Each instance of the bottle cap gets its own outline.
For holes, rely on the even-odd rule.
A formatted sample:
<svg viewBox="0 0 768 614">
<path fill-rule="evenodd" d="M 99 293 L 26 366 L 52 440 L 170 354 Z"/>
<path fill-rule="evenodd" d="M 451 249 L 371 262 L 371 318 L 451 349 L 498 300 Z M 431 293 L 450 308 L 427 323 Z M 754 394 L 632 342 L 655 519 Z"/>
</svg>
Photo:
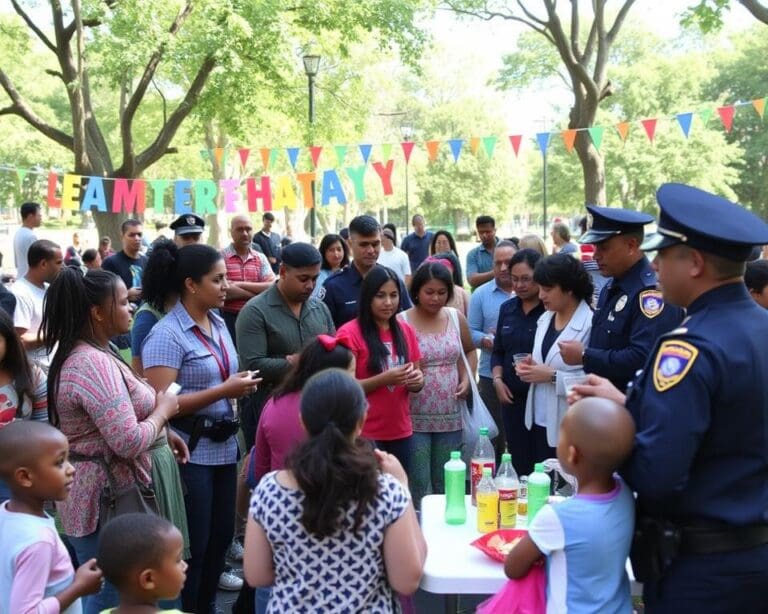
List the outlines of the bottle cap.
<svg viewBox="0 0 768 614">
<path fill-rule="evenodd" d="M 451 459 L 453 460 L 460 459 L 461 457 L 461 452 L 459 451 L 451 451 L 450 456 Z"/>
<path fill-rule="evenodd" d="M 488 436 L 488 427 L 481 427 L 479 430 L 480 435 Z"/>
<path fill-rule="evenodd" d="M 544 473 L 545 473 L 545 465 L 542 463 L 536 463 L 535 466 L 535 472 Z"/>
<path fill-rule="evenodd" d="M 484 467 L 483 470 L 483 474 L 484 478 L 486 476 L 490 477 L 492 475 L 490 467 Z"/>
<path fill-rule="evenodd" d="M 511 462 L 511 453 L 503 453 L 501 458 L 502 460 L 502 462 Z"/>
<path fill-rule="evenodd" d="M 520 482 L 523 483 L 527 483 L 528 481 L 528 476 L 526 475 L 524 475 L 520 477 Z"/>
</svg>

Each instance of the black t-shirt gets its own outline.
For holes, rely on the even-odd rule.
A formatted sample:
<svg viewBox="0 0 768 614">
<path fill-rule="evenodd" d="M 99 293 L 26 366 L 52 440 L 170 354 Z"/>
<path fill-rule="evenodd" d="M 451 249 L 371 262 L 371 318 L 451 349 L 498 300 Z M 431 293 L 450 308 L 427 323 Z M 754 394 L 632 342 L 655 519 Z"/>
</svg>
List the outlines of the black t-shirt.
<svg viewBox="0 0 768 614">
<path fill-rule="evenodd" d="M 141 282 L 143 271 L 146 266 L 147 261 L 147 257 L 141 254 L 135 259 L 129 257 L 121 250 L 104 260 L 102 264 L 103 269 L 114 273 L 120 276 L 128 289 L 135 287 L 141 287 Z"/>
<path fill-rule="evenodd" d="M 562 331 L 555 328 L 555 317 L 553 315 L 548 328 L 542 341 L 541 354 L 543 359 L 545 360 L 548 353 L 557 338 Z"/>
</svg>

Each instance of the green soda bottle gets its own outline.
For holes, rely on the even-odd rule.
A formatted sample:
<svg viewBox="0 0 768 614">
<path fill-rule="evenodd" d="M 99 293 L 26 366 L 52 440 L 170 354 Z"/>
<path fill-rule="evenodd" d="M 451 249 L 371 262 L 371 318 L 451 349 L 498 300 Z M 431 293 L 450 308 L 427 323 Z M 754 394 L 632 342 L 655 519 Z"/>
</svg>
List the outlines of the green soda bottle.
<svg viewBox="0 0 768 614">
<path fill-rule="evenodd" d="M 529 475 L 528 482 L 528 524 L 529 526 L 538 512 L 547 502 L 550 493 L 551 481 L 545 470 L 544 463 L 536 463 L 534 472 Z"/>
<path fill-rule="evenodd" d="M 444 474 L 446 501 L 445 516 L 446 524 L 453 524 L 457 525 L 465 523 L 467 514 L 465 496 L 466 465 L 461 459 L 461 453 L 458 451 L 452 451 L 450 460 L 445 463 L 444 468 Z"/>
</svg>

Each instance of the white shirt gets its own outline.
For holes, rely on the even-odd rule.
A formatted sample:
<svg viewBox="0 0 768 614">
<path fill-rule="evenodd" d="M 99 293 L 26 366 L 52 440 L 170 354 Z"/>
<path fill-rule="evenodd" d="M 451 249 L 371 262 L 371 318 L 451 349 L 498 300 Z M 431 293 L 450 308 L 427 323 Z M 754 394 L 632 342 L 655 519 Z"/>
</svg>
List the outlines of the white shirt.
<svg viewBox="0 0 768 614">
<path fill-rule="evenodd" d="M 382 247 L 377 262 L 380 265 L 385 266 L 393 270 L 404 283 L 407 276 L 411 274 L 410 262 L 408 256 L 404 251 L 394 245 L 391 250 L 388 251 Z"/>
<path fill-rule="evenodd" d="M 29 248 L 33 242 L 37 240 L 36 236 L 30 227 L 21 226 L 16 233 L 13 240 L 14 248 L 15 265 L 17 269 L 17 279 L 21 279 L 28 271 L 28 263 L 27 256 Z"/>
<path fill-rule="evenodd" d="M 20 278 L 10 286 L 11 292 L 17 297 L 17 303 L 14 312 L 14 327 L 26 329 L 26 332 L 36 336 L 40 328 L 42 319 L 44 298 L 48 287 L 47 282 L 42 289 L 31 283 L 25 278 Z M 28 357 L 46 366 L 50 365 L 50 358 L 43 346 L 28 351 Z"/>
</svg>

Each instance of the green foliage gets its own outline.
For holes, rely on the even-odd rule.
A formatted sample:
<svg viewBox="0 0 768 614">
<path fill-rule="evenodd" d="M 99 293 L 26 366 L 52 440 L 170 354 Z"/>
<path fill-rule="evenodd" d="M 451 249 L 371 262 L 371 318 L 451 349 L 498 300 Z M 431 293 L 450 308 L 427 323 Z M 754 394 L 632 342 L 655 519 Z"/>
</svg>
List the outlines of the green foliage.
<svg viewBox="0 0 768 614">
<path fill-rule="evenodd" d="M 724 16 L 730 9 L 730 0 L 700 0 L 697 5 L 689 7 L 683 14 L 681 22 L 684 26 L 691 27 L 697 27 L 706 33 L 716 31 L 722 28 L 723 24 Z"/>
</svg>

